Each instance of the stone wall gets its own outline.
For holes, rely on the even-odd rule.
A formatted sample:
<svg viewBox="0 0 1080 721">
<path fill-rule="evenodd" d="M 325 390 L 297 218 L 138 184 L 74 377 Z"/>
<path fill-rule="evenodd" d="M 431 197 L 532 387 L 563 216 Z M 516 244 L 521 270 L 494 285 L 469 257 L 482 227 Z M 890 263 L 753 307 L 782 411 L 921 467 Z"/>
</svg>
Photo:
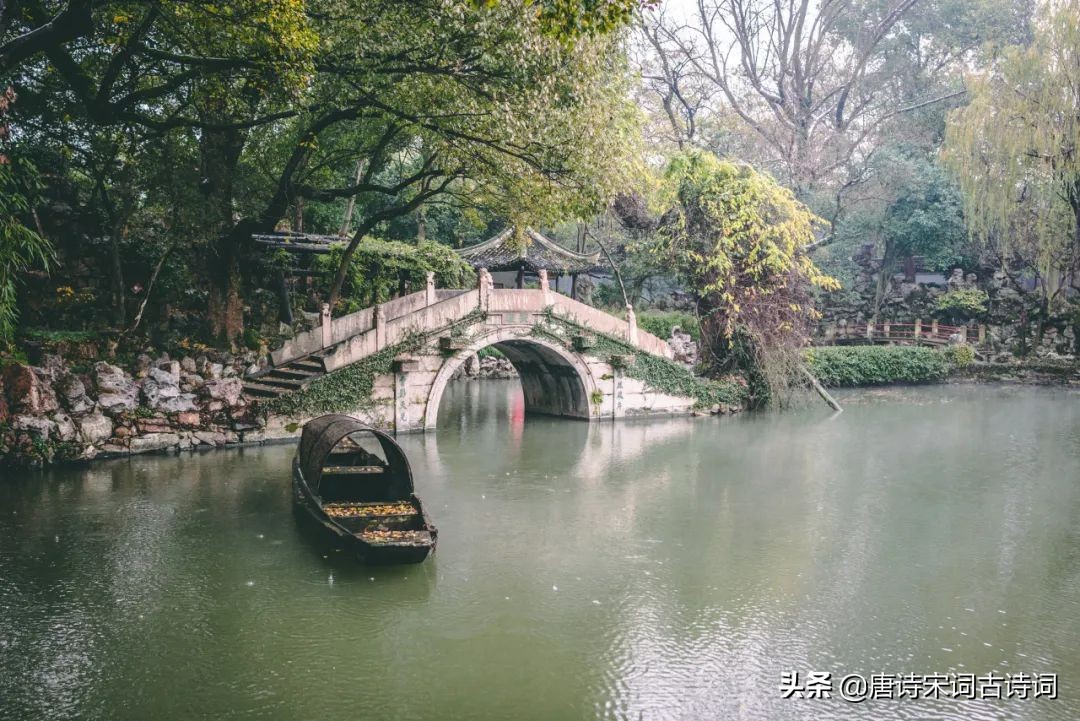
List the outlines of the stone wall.
<svg viewBox="0 0 1080 721">
<path fill-rule="evenodd" d="M 981 269 L 976 272 L 955 268 L 943 284 L 911 283 L 896 275 L 888 279 L 880 301 L 875 305 L 882 261 L 863 251 L 851 259 L 858 269 L 852 286 L 826 295 L 820 305 L 822 331 L 847 323 L 861 329 L 875 315 L 878 322 L 913 323 L 918 319 L 926 323 L 939 317 L 937 306 L 938 298 L 952 290 L 975 289 L 984 291 L 988 298 L 986 315 L 968 321 L 973 330 L 979 324 L 985 324 L 987 332 L 986 356 L 1005 361 L 1025 350 L 1037 358 L 1075 360 L 1075 330 L 1066 304 L 1050 309 L 1039 336 L 1041 309 L 1038 294 L 1019 286 L 1001 270 Z"/>
<path fill-rule="evenodd" d="M 154 359 L 140 355 L 134 368 L 126 369 L 101 361 L 83 373 L 69 365 L 59 355 L 45 355 L 37 366 L 14 363 L 5 366 L 0 377 L 0 457 L 9 461 L 33 464 L 203 447 L 219 447 L 243 442 L 246 435 L 259 429 L 260 424 L 242 396 L 241 374 L 252 359 L 224 354 L 176 359 L 165 356 Z"/>
</svg>

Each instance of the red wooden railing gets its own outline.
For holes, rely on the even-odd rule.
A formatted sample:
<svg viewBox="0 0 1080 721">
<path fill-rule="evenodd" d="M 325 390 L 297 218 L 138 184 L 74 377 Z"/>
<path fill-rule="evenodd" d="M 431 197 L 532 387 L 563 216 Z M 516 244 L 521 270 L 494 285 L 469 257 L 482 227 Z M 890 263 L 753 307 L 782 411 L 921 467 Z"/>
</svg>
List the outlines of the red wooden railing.
<svg viewBox="0 0 1080 721">
<path fill-rule="evenodd" d="M 986 334 L 985 326 L 981 324 L 974 328 L 941 324 L 935 320 L 928 322 L 917 320 L 913 323 L 873 322 L 857 321 L 833 324 L 824 328 L 824 341 L 829 342 L 845 341 L 894 342 L 933 345 L 947 345 L 953 336 L 958 336 L 962 342 L 984 344 Z"/>
</svg>

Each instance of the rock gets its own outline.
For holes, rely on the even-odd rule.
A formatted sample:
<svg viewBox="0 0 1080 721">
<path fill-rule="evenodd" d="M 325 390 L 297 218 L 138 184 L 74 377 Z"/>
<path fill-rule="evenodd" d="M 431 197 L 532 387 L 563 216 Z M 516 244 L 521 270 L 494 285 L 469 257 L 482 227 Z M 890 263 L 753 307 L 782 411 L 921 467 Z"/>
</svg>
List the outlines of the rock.
<svg viewBox="0 0 1080 721">
<path fill-rule="evenodd" d="M 180 362 L 181 371 L 191 374 L 197 373 L 196 360 L 186 355 Z"/>
<path fill-rule="evenodd" d="M 56 395 L 50 385 L 42 379 L 32 367 L 17 362 L 4 367 L 2 379 L 10 414 L 42 415 L 59 409 L 59 404 Z"/>
<path fill-rule="evenodd" d="M 191 436 L 201 444 L 219 447 L 225 445 L 226 441 L 225 433 L 209 431 L 196 431 Z"/>
<path fill-rule="evenodd" d="M 165 418 L 161 417 L 155 418 L 141 418 L 136 420 L 136 427 L 139 434 L 164 433 L 172 431 L 172 428 Z"/>
<path fill-rule="evenodd" d="M 126 438 L 130 436 L 135 435 L 135 431 L 128 427 L 124 426 L 120 426 L 115 429 L 114 433 L 117 438 Z"/>
<path fill-rule="evenodd" d="M 73 374 L 68 374 L 61 377 L 55 386 L 63 405 L 71 412 L 77 414 L 85 413 L 93 408 L 93 402 L 87 395 L 85 385 L 79 377 Z"/>
<path fill-rule="evenodd" d="M 667 341 L 670 348 L 672 349 L 675 361 L 692 368 L 697 364 L 699 355 L 698 345 L 689 334 L 684 332 L 680 328 L 676 327 L 672 329 L 671 338 Z"/>
<path fill-rule="evenodd" d="M 178 361 L 170 361 L 166 355 L 165 357 L 157 362 L 155 368 L 150 370 L 150 375 L 153 375 L 154 370 L 166 372 L 169 375 L 173 383 L 179 384 L 181 376 L 181 365 Z"/>
<path fill-rule="evenodd" d="M 480 370 L 480 359 L 476 354 L 472 354 L 466 361 L 464 365 L 464 374 L 467 376 L 474 377 L 478 375 Z"/>
<path fill-rule="evenodd" d="M 39 416 L 16 416 L 11 419 L 11 425 L 17 431 L 26 431 L 42 438 L 48 439 L 56 430 L 56 423 L 46 418 L 42 418 Z"/>
<path fill-rule="evenodd" d="M 180 378 L 179 363 L 169 362 L 169 368 L 151 368 L 142 384 L 142 394 L 148 407 L 152 409 L 172 413 L 196 410 L 195 397 L 192 393 L 182 393 L 179 386 Z"/>
<path fill-rule="evenodd" d="M 201 417 L 198 411 L 187 411 L 178 413 L 177 412 L 176 421 L 180 426 L 195 427 L 201 425 Z"/>
<path fill-rule="evenodd" d="M 143 436 L 132 438 L 130 442 L 130 450 L 133 454 L 164 450 L 174 447 L 179 445 L 180 439 L 178 434 L 174 433 L 152 433 Z"/>
<path fill-rule="evenodd" d="M 47 441 L 56 430 L 56 423 L 50 419 L 32 415 L 15 415 L 12 419 L 12 427 L 17 430 L 24 430 Z"/>
<path fill-rule="evenodd" d="M 138 355 L 136 359 L 136 368 L 135 373 L 137 378 L 144 378 L 147 374 L 153 362 L 150 356 L 144 353 Z"/>
<path fill-rule="evenodd" d="M 242 380 L 236 378 L 227 378 L 229 379 L 214 380 L 208 381 L 201 390 L 204 397 L 212 401 L 220 401 L 229 406 L 234 406 L 238 404 L 240 400 L 243 388 Z"/>
<path fill-rule="evenodd" d="M 179 444 L 178 445 L 179 449 L 184 450 L 190 449 L 194 445 L 191 434 L 187 433 L 180 434 Z"/>
<path fill-rule="evenodd" d="M 38 372 L 43 379 L 54 382 L 62 376 L 66 371 L 66 366 L 63 358 L 58 354 L 53 353 L 49 354 L 44 354 L 41 359 L 41 363 Z"/>
<path fill-rule="evenodd" d="M 106 440 L 112 436 L 113 430 L 113 422 L 99 411 L 98 411 L 75 420 L 80 436 L 85 443 L 96 444 Z M 116 431 L 128 430 L 121 427 Z"/>
<path fill-rule="evenodd" d="M 208 363 L 204 376 L 209 379 L 218 379 L 222 378 L 224 367 L 221 363 Z"/>
<path fill-rule="evenodd" d="M 62 442 L 70 442 L 75 440 L 77 436 L 77 429 L 73 420 L 68 414 L 61 411 L 53 415 L 52 419 L 56 425 L 55 433 L 56 439 Z"/>
<path fill-rule="evenodd" d="M 138 386 L 119 368 L 104 362 L 100 362 L 94 365 L 94 379 L 98 392 L 98 405 L 107 411 L 114 412 L 134 410 L 137 404 Z"/>
<path fill-rule="evenodd" d="M 255 374 L 260 371 L 260 367 L 258 363 L 253 363 L 246 368 L 245 372 L 245 376 L 250 376 Z"/>
</svg>

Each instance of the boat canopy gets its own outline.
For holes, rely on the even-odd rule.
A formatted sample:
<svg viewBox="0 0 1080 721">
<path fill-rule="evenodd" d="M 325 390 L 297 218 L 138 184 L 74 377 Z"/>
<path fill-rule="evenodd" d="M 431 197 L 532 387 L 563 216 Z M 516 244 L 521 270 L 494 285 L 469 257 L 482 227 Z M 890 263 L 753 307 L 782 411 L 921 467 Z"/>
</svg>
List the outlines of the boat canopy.
<svg viewBox="0 0 1080 721">
<path fill-rule="evenodd" d="M 319 493 L 324 469 L 328 467 L 339 468 L 346 466 L 369 467 L 372 462 L 380 467 L 380 475 L 390 498 L 409 498 L 414 489 L 410 465 L 403 451 L 393 438 L 384 432 L 371 427 L 352 417 L 341 414 L 329 414 L 312 419 L 303 427 L 298 454 L 299 467 L 305 481 L 312 492 Z M 385 460 L 376 457 L 363 449 L 363 441 L 372 438 L 377 441 Z"/>
</svg>

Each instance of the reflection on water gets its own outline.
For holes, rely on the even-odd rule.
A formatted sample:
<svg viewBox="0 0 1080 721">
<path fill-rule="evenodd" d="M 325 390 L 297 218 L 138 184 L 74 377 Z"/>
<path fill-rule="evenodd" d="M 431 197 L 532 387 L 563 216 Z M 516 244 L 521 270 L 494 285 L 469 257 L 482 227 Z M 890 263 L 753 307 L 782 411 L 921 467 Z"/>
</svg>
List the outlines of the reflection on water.
<svg viewBox="0 0 1080 721">
<path fill-rule="evenodd" d="M 10 479 L 0 485 L 0 719 L 376 718 L 387 719 L 1076 719 L 1080 709 L 1080 395 L 1023 388 L 932 388 L 852 394 L 837 418 L 814 407 L 794 414 L 594 424 L 524 415 L 520 392 L 512 381 L 452 384 L 435 434 L 402 438 L 441 538 L 437 555 L 424 566 L 382 569 L 359 568 L 301 532 L 288 507 L 290 445 L 108 462 Z M 788 670 L 845 673 L 1058 672 L 1062 699 L 997 702 L 784 700 L 779 691 L 780 672 Z"/>
</svg>

